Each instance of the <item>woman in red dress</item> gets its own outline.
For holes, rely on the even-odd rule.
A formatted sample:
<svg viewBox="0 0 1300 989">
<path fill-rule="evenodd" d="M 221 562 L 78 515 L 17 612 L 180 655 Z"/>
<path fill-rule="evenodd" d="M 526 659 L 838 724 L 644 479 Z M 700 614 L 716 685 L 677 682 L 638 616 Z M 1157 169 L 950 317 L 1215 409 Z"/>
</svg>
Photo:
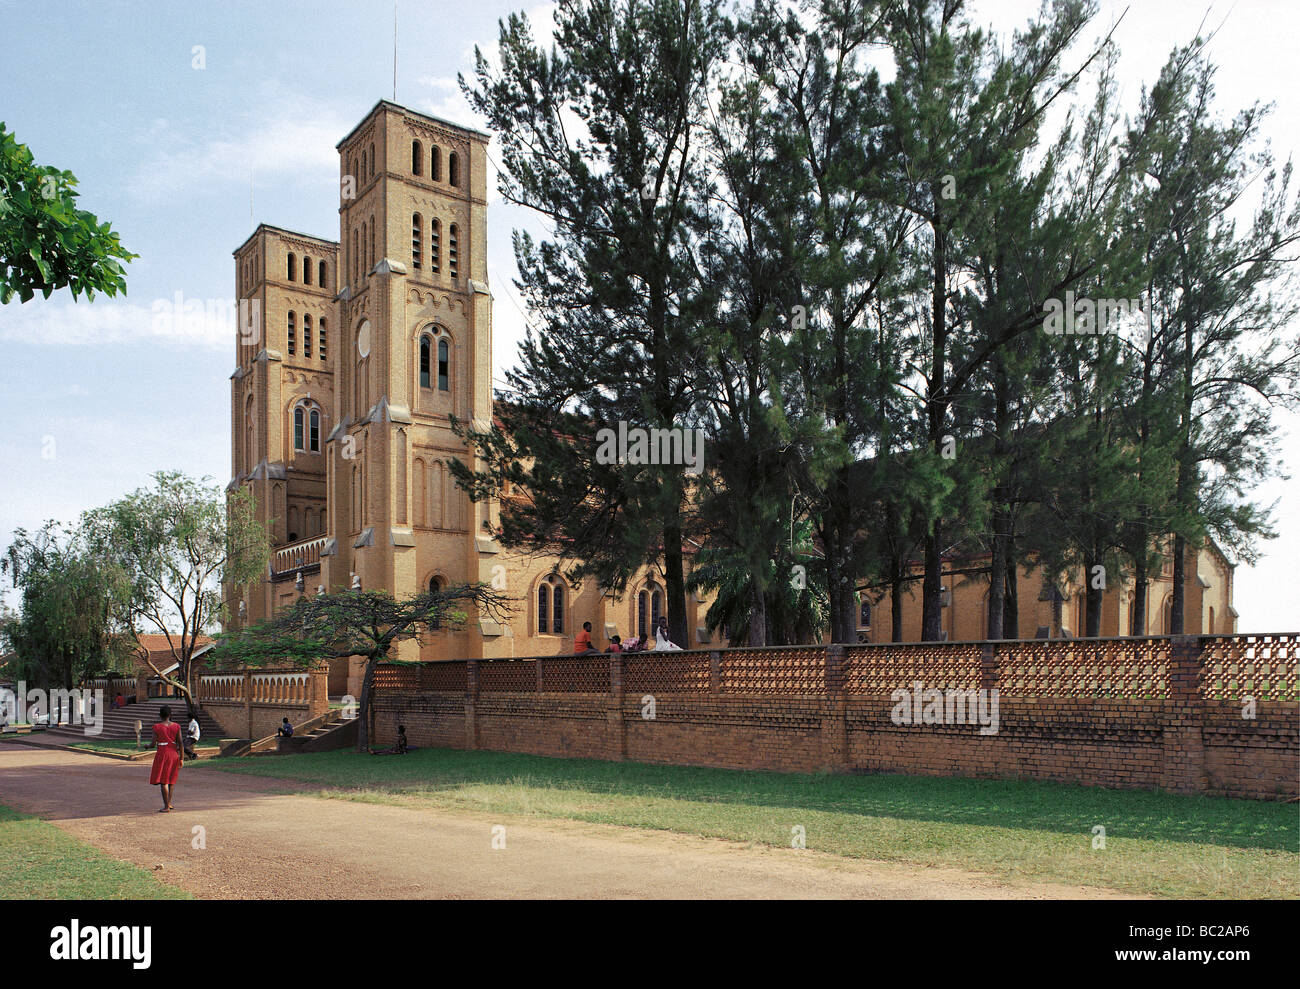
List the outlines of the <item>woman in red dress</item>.
<svg viewBox="0 0 1300 989">
<path fill-rule="evenodd" d="M 153 726 L 153 740 L 150 744 L 150 748 L 157 747 L 150 776 L 150 785 L 159 784 L 164 806 L 160 812 L 171 812 L 173 788 L 177 780 L 182 760 L 180 744 L 180 725 L 170 720 L 170 706 L 164 705 L 160 709 L 161 720 Z"/>
</svg>

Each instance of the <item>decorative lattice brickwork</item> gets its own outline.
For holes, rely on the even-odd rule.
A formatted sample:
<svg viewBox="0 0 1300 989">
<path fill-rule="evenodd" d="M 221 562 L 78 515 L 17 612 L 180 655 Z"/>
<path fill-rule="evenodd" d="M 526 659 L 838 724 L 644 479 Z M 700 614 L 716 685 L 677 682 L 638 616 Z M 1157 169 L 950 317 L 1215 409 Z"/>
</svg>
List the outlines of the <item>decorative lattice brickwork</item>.
<svg viewBox="0 0 1300 989">
<path fill-rule="evenodd" d="M 536 661 L 512 660 L 479 661 L 478 667 L 479 689 L 482 693 L 503 692 L 536 692 L 537 686 Z"/>
<path fill-rule="evenodd" d="M 420 689 L 431 691 L 464 691 L 468 688 L 467 665 L 465 661 L 422 663 L 420 669 Z"/>
<path fill-rule="evenodd" d="M 375 667 L 372 684 L 373 689 L 391 692 L 420 690 L 422 685 L 421 681 L 422 675 L 420 667 L 413 665 L 382 664 Z"/>
<path fill-rule="evenodd" d="M 1260 700 L 1284 701 L 1293 702 L 1300 698 L 1297 687 L 1297 661 L 1300 657 L 1300 635 L 1265 634 L 1206 638 L 1202 640 L 1202 672 L 1201 687 L 1204 697 L 1213 700 L 1238 700 L 1247 696 Z"/>
<path fill-rule="evenodd" d="M 556 692 L 573 692 L 606 693 L 610 690 L 610 660 L 608 655 L 603 654 L 598 656 L 558 657 L 536 661 L 541 664 L 542 690 Z"/>
<path fill-rule="evenodd" d="M 710 688 L 710 659 L 707 653 L 635 653 L 624 656 L 624 690 L 627 695 L 650 693 L 707 693 Z"/>
<path fill-rule="evenodd" d="M 1064 698 L 1088 698 L 1161 699 L 1169 696 L 1171 639 L 1163 637 L 1106 640 L 1028 641 L 995 644 L 996 683 L 1002 695 L 1019 698 L 1055 697 Z"/>
<path fill-rule="evenodd" d="M 825 691 L 825 651 L 822 647 L 788 649 L 750 649 L 728 650 L 721 655 L 719 667 L 719 688 L 722 693 L 763 694 L 787 694 L 820 693 Z"/>
<path fill-rule="evenodd" d="M 897 689 L 909 689 L 918 681 L 926 688 L 951 689 L 976 689 L 980 687 L 982 647 L 976 643 L 933 643 L 924 645 L 892 646 L 850 646 L 845 649 L 845 689 L 850 694 L 889 693 Z"/>
</svg>

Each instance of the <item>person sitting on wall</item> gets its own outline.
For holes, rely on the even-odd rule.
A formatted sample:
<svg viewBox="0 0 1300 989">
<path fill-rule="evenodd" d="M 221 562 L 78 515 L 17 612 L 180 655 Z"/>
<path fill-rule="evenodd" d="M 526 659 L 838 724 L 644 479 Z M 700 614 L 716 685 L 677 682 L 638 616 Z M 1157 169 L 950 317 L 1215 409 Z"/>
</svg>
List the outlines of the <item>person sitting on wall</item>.
<svg viewBox="0 0 1300 989">
<path fill-rule="evenodd" d="M 591 653 L 596 651 L 593 646 L 591 633 L 592 625 L 590 621 L 583 623 L 581 630 L 575 635 L 574 654 L 581 654 Z"/>
<path fill-rule="evenodd" d="M 639 652 L 644 649 L 644 636 L 638 635 L 620 643 L 622 652 L 626 653 Z"/>
<path fill-rule="evenodd" d="M 668 636 L 667 619 L 662 616 L 659 620 L 659 626 L 657 630 L 657 639 L 656 643 L 653 647 L 654 651 L 682 651 L 681 647 L 672 642 Z"/>
<path fill-rule="evenodd" d="M 287 717 L 283 718 L 282 724 L 277 731 L 277 737 L 283 737 L 288 738 L 293 736 L 294 730 Z"/>
<path fill-rule="evenodd" d="M 605 651 L 607 653 L 618 653 L 623 651 L 621 643 L 621 639 L 619 635 L 615 634 L 611 639 L 610 642 Z"/>
</svg>

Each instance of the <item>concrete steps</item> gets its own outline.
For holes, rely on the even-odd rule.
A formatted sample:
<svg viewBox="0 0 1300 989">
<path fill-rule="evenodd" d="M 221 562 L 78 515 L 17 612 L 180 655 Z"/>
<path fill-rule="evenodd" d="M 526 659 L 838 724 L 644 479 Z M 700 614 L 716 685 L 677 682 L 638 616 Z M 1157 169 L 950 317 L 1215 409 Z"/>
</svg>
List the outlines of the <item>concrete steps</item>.
<svg viewBox="0 0 1300 989">
<path fill-rule="evenodd" d="M 106 708 L 103 714 L 102 733 L 92 737 L 106 740 L 135 738 L 134 724 L 137 720 L 141 722 L 141 738 L 146 742 L 152 739 L 152 725 L 160 719 L 159 710 L 163 705 L 171 706 L 173 719 L 182 725 L 182 733 L 188 721 L 184 699 L 175 698 L 154 698 L 118 709 Z M 201 732 L 200 745 L 216 741 L 224 734 L 215 721 L 200 710 L 197 714 Z M 63 738 L 86 738 L 83 725 L 61 724 L 48 728 L 47 735 Z"/>
</svg>

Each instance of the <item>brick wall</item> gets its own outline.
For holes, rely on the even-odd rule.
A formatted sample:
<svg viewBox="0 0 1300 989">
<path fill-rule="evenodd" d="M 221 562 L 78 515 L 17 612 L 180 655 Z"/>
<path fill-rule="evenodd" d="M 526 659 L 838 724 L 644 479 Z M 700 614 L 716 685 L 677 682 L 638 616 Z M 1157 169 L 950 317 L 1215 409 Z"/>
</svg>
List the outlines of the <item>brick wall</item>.
<svg viewBox="0 0 1300 989">
<path fill-rule="evenodd" d="M 412 744 L 657 763 L 800 772 L 880 772 L 1051 780 L 1078 784 L 1273 799 L 1300 794 L 1300 704 L 1296 690 L 1300 636 L 1193 636 L 1095 640 L 807 647 L 473 661 L 381 667 L 375 679 L 374 743 L 391 744 L 401 722 Z M 918 690 L 997 692 L 997 732 L 985 733 L 974 723 L 899 723 L 896 707 Z"/>
</svg>

